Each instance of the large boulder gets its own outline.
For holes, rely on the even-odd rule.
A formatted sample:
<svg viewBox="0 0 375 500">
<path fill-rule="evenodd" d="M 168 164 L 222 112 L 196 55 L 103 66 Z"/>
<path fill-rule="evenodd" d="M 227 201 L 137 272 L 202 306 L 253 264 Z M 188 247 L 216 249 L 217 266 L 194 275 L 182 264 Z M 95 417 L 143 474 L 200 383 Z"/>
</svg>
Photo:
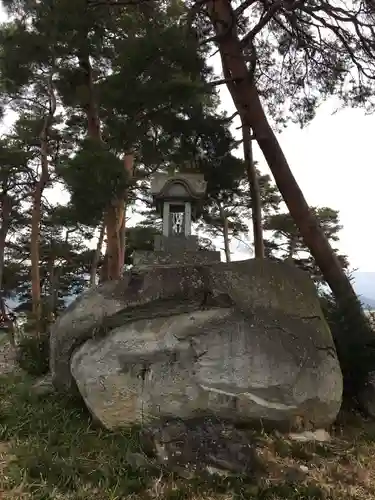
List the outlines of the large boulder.
<svg viewBox="0 0 375 500">
<path fill-rule="evenodd" d="M 57 389 L 70 390 L 74 388 L 74 382 L 70 369 L 70 362 L 71 356 L 75 349 L 91 338 L 97 338 L 107 333 L 115 325 L 121 325 L 137 317 L 147 317 L 177 310 L 191 310 L 198 309 L 204 298 L 203 271 L 198 267 L 190 267 L 162 266 L 146 272 L 132 272 L 125 274 L 121 280 L 107 282 L 93 289 L 87 290 L 69 306 L 53 325 L 50 338 L 50 365 L 54 383 Z"/>
<path fill-rule="evenodd" d="M 56 324 L 51 334 L 51 366 L 55 385 L 68 391 L 77 386 L 92 414 L 109 429 L 131 424 L 154 425 L 157 420 L 178 418 L 186 421 L 200 416 L 211 415 L 227 420 L 249 422 L 259 421 L 300 429 L 326 426 L 335 419 L 341 404 L 342 377 L 330 331 L 323 317 L 314 286 L 306 274 L 290 265 L 260 260 L 251 260 L 241 262 L 194 266 L 165 266 L 126 275 L 121 281 L 104 285 L 86 293 L 72 305 Z"/>
</svg>

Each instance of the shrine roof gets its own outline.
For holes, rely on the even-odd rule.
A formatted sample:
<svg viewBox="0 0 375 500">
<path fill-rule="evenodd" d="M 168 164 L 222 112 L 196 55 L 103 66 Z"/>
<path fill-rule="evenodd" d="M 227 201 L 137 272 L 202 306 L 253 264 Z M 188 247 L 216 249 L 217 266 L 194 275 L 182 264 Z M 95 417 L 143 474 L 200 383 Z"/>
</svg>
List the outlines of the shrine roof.
<svg viewBox="0 0 375 500">
<path fill-rule="evenodd" d="M 199 199 L 204 197 L 205 195 L 207 184 L 202 174 L 182 173 L 178 173 L 171 175 L 170 174 L 158 173 L 153 176 L 151 180 L 151 193 L 154 198 L 186 198 Z"/>
</svg>

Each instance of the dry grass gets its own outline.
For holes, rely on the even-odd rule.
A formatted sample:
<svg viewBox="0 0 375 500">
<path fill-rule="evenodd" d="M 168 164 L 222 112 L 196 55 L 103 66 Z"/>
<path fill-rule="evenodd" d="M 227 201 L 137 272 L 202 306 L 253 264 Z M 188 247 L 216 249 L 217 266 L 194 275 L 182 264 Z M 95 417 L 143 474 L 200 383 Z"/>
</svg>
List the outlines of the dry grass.
<svg viewBox="0 0 375 500">
<path fill-rule="evenodd" d="M 128 450 L 139 450 L 138 433 L 136 429 L 124 432 L 109 432 L 95 427 L 85 409 L 74 401 L 65 399 L 58 395 L 38 396 L 30 390 L 33 380 L 18 374 L 0 376 L 0 500 L 121 500 L 181 500 L 185 499 L 206 500 L 254 499 L 269 500 L 293 499 L 304 500 L 310 499 L 357 500 L 375 499 L 375 423 L 364 421 L 354 416 L 344 416 L 332 431 L 333 438 L 331 443 L 320 444 L 292 442 L 276 434 L 259 436 L 257 454 L 263 466 L 253 477 L 225 477 L 216 475 L 192 480 L 182 479 L 157 467 L 149 470 L 132 468 L 125 458 Z"/>
</svg>

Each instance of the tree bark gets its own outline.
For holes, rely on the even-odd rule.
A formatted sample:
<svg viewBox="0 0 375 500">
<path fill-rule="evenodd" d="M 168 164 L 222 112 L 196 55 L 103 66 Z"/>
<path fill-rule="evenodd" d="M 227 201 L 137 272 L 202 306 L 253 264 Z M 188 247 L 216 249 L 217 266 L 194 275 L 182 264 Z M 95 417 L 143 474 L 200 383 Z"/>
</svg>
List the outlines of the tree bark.
<svg viewBox="0 0 375 500">
<path fill-rule="evenodd" d="M 351 284 L 344 272 L 333 250 L 321 229 L 315 216 L 311 211 L 295 178 L 292 173 L 278 141 L 266 118 L 258 93 L 245 62 L 241 45 L 237 32 L 235 17 L 230 0 L 215 0 L 207 3 L 208 13 L 216 33 L 225 77 L 230 79 L 231 84 L 227 86 L 240 115 L 251 128 L 275 179 L 276 184 L 304 240 L 321 270 L 334 295 L 343 308 L 352 307 L 358 300 Z M 358 307 L 358 321 L 363 316 Z"/>
<path fill-rule="evenodd" d="M 121 253 L 120 258 L 121 266 L 123 267 L 125 263 L 126 243 L 126 222 L 127 202 L 125 198 L 123 205 L 123 208 L 124 214 L 122 218 L 122 221 L 119 232 L 120 244 Z M 127 193 L 126 196 L 127 198 Z"/>
<path fill-rule="evenodd" d="M 231 262 L 231 256 L 229 238 L 229 233 L 228 220 L 224 209 L 221 203 L 220 202 L 218 203 L 222 224 L 223 232 L 224 246 L 224 250 L 226 258 L 226 262 Z"/>
<path fill-rule="evenodd" d="M 106 280 L 115 280 L 121 277 L 125 259 L 125 240 L 126 218 L 126 211 L 129 198 L 129 188 L 127 188 L 121 198 L 114 200 L 105 215 L 106 234 L 107 238 L 106 265 L 107 276 L 105 276 Z M 128 175 L 129 184 L 133 175 L 133 154 L 129 153 L 124 155 L 124 167 Z"/>
<path fill-rule="evenodd" d="M 31 226 L 31 246 L 30 250 L 31 266 L 32 310 L 33 318 L 35 322 L 36 335 L 40 334 L 41 319 L 42 315 L 41 294 L 40 278 L 39 259 L 40 232 L 41 210 L 41 203 L 43 190 L 48 180 L 48 172 L 47 176 L 42 172 L 33 195 L 33 200 Z"/>
<path fill-rule="evenodd" d="M 0 294 L 2 294 L 3 281 L 4 265 L 5 252 L 6 240 L 8 234 L 10 223 L 10 217 L 12 206 L 12 201 L 10 197 L 7 193 L 3 193 L 1 197 L 1 215 L 0 238 Z"/>
<path fill-rule="evenodd" d="M 57 296 L 56 298 L 57 286 L 58 286 L 57 281 L 58 281 L 57 276 L 57 271 L 55 268 L 55 256 L 51 253 L 49 261 L 49 292 L 48 311 L 48 315 L 47 319 L 49 324 L 52 324 L 55 318 L 56 302 Z"/>
<path fill-rule="evenodd" d="M 14 323 L 7 313 L 6 308 L 3 287 L 4 264 L 5 256 L 6 239 L 7 237 L 10 225 L 10 217 L 12 206 L 12 198 L 5 192 L 3 192 L 1 198 L 1 215 L 0 238 L 0 314 L 4 322 L 8 327 L 8 334 L 10 341 L 13 346 L 15 345 L 14 327 Z"/>
<path fill-rule="evenodd" d="M 49 171 L 48 148 L 49 132 L 56 109 L 56 101 L 53 84 L 53 74 L 51 74 L 48 82 L 49 104 L 49 110 L 47 115 L 45 116 L 42 130 L 40 134 L 41 162 L 41 172 L 33 194 L 33 198 L 31 224 L 31 247 L 30 251 L 31 267 L 31 275 L 32 313 L 35 324 L 35 334 L 40 336 L 41 332 L 42 307 L 41 300 L 41 290 L 39 261 L 40 229 L 42 206 L 42 200 L 43 192 L 49 180 Z"/>
<path fill-rule="evenodd" d="M 130 186 L 125 191 L 124 197 L 123 210 L 123 215 L 122 222 L 120 230 L 121 252 L 121 266 L 123 267 L 125 262 L 126 236 L 126 217 L 127 211 L 130 201 Z M 128 177 L 128 184 L 130 185 L 134 176 L 134 153 L 129 153 L 124 155 L 124 167 L 127 173 Z"/>
<path fill-rule="evenodd" d="M 90 275 L 90 287 L 92 288 L 96 286 L 96 280 L 98 265 L 100 260 L 102 247 L 103 245 L 105 230 L 105 226 L 104 219 L 100 226 L 100 230 L 96 248 L 95 251 L 92 264 L 91 266 Z"/>
<path fill-rule="evenodd" d="M 254 164 L 253 157 L 251 137 L 251 129 L 242 121 L 243 144 L 244 158 L 250 191 L 252 214 L 252 221 L 254 240 L 255 257 L 263 259 L 264 257 L 264 247 L 262 221 L 262 209 L 260 191 L 257 172 Z"/>
<path fill-rule="evenodd" d="M 112 204 L 107 209 L 104 218 L 106 229 L 107 248 L 106 249 L 106 272 L 105 281 L 119 279 L 121 273 L 120 270 L 120 263 L 121 253 L 119 231 L 122 222 L 118 220 L 118 207 L 115 199 Z"/>
</svg>

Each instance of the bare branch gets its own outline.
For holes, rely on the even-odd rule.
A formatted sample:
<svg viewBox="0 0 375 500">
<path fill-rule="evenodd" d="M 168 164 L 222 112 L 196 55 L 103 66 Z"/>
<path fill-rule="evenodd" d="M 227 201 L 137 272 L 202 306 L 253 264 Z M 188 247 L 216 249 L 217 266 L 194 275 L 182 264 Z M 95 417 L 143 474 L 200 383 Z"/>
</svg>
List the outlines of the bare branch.
<svg viewBox="0 0 375 500">
<path fill-rule="evenodd" d="M 229 122 L 233 121 L 234 118 L 238 116 L 239 116 L 239 112 L 237 111 L 235 112 L 231 115 L 230 116 L 225 118 L 224 120 L 227 122 Z"/>
<path fill-rule="evenodd" d="M 256 2 L 256 0 L 245 0 L 234 12 L 235 16 L 239 16 L 248 8 Z"/>
<path fill-rule="evenodd" d="M 254 28 L 242 38 L 241 43 L 242 46 L 246 46 L 263 28 L 272 18 L 276 13 L 282 6 L 284 2 L 283 0 L 276 0 L 267 11 L 265 15 L 262 17 Z"/>
<path fill-rule="evenodd" d="M 244 80 L 243 79 L 235 78 L 225 78 L 223 79 L 215 80 L 208 83 L 209 86 L 217 86 L 232 83 L 239 83 Z"/>
</svg>

